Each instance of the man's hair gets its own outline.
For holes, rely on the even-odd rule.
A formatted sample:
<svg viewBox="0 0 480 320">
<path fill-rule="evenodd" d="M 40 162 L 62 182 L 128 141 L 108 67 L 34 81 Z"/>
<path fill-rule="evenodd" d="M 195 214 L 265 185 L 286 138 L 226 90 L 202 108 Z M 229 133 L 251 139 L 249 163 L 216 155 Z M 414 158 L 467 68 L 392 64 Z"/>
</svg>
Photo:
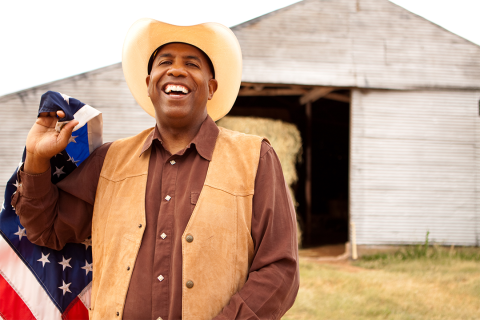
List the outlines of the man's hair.
<svg viewBox="0 0 480 320">
<path fill-rule="evenodd" d="M 169 42 L 171 43 L 167 43 L 160 46 L 155 50 L 154 51 L 151 56 L 148 63 L 148 75 L 150 75 L 152 67 L 153 67 L 153 63 L 155 59 L 157 54 L 161 49 L 163 46 L 176 42 Z M 215 73 L 214 69 L 213 64 L 207 54 L 202 50 L 197 47 L 187 43 L 184 43 L 190 45 L 196 48 L 203 54 L 206 59 L 209 66 L 210 70 L 212 74 L 213 79 L 215 79 Z M 179 43 L 183 43 L 183 42 L 177 42 Z"/>
</svg>

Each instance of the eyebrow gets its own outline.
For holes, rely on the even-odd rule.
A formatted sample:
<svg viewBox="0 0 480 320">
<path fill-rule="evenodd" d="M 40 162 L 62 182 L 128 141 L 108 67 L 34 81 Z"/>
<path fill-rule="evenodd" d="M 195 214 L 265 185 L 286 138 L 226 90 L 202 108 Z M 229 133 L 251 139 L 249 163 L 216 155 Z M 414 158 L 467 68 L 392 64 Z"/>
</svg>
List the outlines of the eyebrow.
<svg viewBox="0 0 480 320">
<path fill-rule="evenodd" d="M 201 59 L 199 57 L 190 55 L 188 56 L 183 56 L 184 59 L 190 59 L 198 61 L 200 63 L 201 63 Z"/>
<path fill-rule="evenodd" d="M 184 56 L 181 58 L 186 59 L 190 59 L 198 61 L 200 63 L 201 63 L 201 59 L 197 56 L 191 55 L 187 55 L 189 56 Z M 166 57 L 171 58 L 174 56 L 170 53 L 166 53 L 162 54 L 155 58 L 162 58 Z"/>
</svg>

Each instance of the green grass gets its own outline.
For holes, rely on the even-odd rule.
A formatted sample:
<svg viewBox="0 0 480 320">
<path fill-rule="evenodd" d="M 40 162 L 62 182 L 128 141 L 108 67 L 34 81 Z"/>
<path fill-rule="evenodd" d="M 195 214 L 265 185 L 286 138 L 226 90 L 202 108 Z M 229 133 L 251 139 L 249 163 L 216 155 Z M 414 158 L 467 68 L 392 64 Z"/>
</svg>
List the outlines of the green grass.
<svg viewBox="0 0 480 320">
<path fill-rule="evenodd" d="M 300 289 L 295 304 L 283 319 L 287 320 L 300 319 L 448 319 L 480 319 L 480 248 L 447 248 L 427 245 L 405 247 L 394 253 L 367 256 L 353 263 L 333 264 L 322 264 L 300 259 Z"/>
</svg>

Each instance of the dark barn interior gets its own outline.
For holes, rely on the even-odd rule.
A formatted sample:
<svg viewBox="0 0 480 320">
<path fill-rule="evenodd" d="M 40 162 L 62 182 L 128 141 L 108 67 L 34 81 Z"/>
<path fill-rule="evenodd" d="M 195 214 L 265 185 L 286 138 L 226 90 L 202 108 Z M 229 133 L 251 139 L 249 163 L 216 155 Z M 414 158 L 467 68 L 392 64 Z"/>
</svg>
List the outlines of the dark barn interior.
<svg viewBox="0 0 480 320">
<path fill-rule="evenodd" d="M 229 114 L 231 116 L 246 116 L 276 119 L 295 124 L 301 133 L 303 146 L 302 162 L 296 165 L 299 179 L 294 187 L 296 200 L 298 204 L 297 210 L 302 231 L 302 247 L 311 247 L 330 244 L 343 244 L 349 240 L 349 218 L 348 213 L 349 189 L 349 139 L 350 115 L 349 90 L 342 90 L 329 94 L 311 103 L 310 108 L 307 103 L 302 105 L 296 90 L 291 92 L 296 95 L 282 95 L 289 94 L 287 90 L 268 91 L 263 88 L 253 95 L 247 95 L 248 91 L 244 87 Z M 311 196 L 307 198 L 306 189 L 311 188 Z M 310 144 L 312 152 L 307 152 Z M 308 154 L 312 155 L 309 163 Z M 308 180 L 308 170 L 311 174 Z"/>
</svg>

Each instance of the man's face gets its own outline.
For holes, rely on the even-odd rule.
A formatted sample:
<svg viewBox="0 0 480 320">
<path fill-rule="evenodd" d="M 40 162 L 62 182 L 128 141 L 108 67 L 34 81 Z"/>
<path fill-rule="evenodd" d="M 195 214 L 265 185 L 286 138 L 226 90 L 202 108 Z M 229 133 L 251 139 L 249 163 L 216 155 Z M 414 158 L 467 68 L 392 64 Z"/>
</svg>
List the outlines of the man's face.
<svg viewBox="0 0 480 320">
<path fill-rule="evenodd" d="M 163 46 L 157 54 L 152 66 L 150 74 L 146 79 L 148 94 L 155 108 L 157 123 L 164 123 L 176 126 L 187 126 L 192 125 L 204 120 L 207 114 L 206 107 L 207 101 L 211 99 L 217 88 L 217 81 L 213 78 L 207 58 L 202 51 L 195 47 L 187 44 L 179 43 L 172 43 Z"/>
</svg>

